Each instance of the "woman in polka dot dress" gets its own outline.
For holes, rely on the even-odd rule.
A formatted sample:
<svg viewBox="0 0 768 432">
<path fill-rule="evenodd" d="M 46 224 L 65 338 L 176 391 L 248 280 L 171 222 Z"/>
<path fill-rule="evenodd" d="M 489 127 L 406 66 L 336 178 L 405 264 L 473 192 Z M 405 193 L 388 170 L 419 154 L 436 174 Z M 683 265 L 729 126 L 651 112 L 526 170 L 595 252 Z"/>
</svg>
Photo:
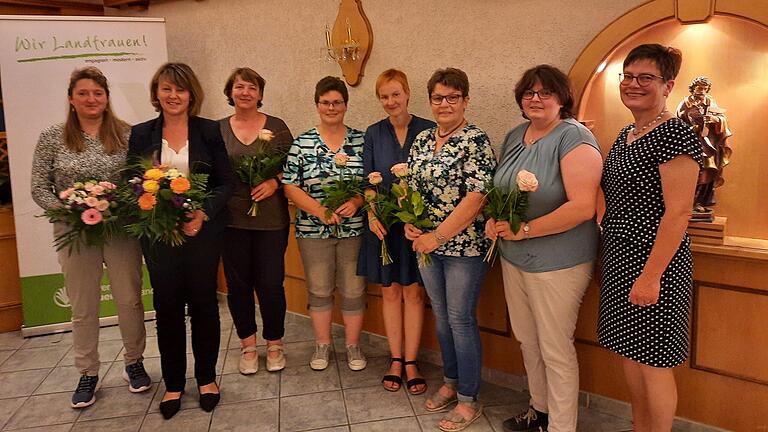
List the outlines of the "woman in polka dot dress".
<svg viewBox="0 0 768 432">
<path fill-rule="evenodd" d="M 691 210 L 701 158 L 701 147 L 689 127 L 666 110 L 666 100 L 673 87 L 682 60 L 681 51 L 655 44 L 637 46 L 624 61 L 620 87 L 621 102 L 631 111 L 635 121 L 620 132 L 605 161 L 602 182 L 606 203 L 606 210 L 602 223 L 604 237 L 601 255 L 602 273 L 598 333 L 600 344 L 621 355 L 624 372 L 630 391 L 635 432 L 671 431 L 677 402 L 677 392 L 672 368 L 684 362 L 688 352 L 688 330 L 692 276 L 692 261 L 686 229 Z"/>
</svg>

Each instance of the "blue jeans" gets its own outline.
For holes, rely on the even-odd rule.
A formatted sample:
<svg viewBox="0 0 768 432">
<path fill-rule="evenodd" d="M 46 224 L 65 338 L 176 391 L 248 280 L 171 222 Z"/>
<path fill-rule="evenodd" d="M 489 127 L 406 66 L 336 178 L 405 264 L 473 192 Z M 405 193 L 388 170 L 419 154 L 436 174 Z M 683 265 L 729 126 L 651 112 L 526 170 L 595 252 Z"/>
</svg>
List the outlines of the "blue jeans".
<svg viewBox="0 0 768 432">
<path fill-rule="evenodd" d="M 481 287 L 487 268 L 482 256 L 474 257 L 459 257 L 431 254 L 432 265 L 419 268 L 432 308 L 436 321 L 436 330 L 442 356 L 445 382 L 455 384 L 458 392 L 458 399 L 463 402 L 471 402 L 477 399 L 481 380 L 482 350 L 476 314 L 477 305 Z"/>
</svg>

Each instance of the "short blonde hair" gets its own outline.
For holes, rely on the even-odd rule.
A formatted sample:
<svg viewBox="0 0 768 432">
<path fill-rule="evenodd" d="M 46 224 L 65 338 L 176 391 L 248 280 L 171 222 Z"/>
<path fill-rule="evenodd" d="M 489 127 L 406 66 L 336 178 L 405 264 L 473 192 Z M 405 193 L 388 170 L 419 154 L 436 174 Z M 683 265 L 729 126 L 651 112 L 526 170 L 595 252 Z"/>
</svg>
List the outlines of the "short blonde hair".
<svg viewBox="0 0 768 432">
<path fill-rule="evenodd" d="M 157 70 L 152 78 L 150 85 L 150 94 L 151 102 L 157 112 L 162 111 L 157 95 L 157 89 L 161 78 L 170 82 L 178 87 L 189 91 L 190 95 L 190 101 L 188 111 L 189 116 L 198 116 L 204 99 L 204 93 L 201 85 L 193 70 L 187 65 L 183 63 L 169 63 L 164 64 Z"/>
</svg>

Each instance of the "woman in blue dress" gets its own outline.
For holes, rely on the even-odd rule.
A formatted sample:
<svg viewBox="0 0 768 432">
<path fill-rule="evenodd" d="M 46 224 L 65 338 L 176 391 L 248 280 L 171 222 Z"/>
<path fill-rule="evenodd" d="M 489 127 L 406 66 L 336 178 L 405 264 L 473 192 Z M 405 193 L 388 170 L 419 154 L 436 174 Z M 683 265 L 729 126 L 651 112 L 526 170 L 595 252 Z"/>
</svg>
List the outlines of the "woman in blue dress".
<svg viewBox="0 0 768 432">
<path fill-rule="evenodd" d="M 421 285 L 416 258 L 411 242 L 405 239 L 403 223 L 396 223 L 387 230 L 376 217 L 373 211 L 368 212 L 368 227 L 365 231 L 358 261 L 358 275 L 366 277 L 368 281 L 382 285 L 383 317 L 391 354 L 391 364 L 381 383 L 387 391 L 397 391 L 402 385 L 402 374 L 405 367 L 406 387 L 410 393 L 416 395 L 426 392 L 426 383 L 419 373 L 415 360 L 418 353 L 424 314 L 424 291 Z M 389 68 L 376 79 L 376 95 L 389 116 L 369 127 L 366 131 L 363 158 L 365 175 L 375 172 L 381 173 L 383 180 L 379 187 L 383 190 L 388 189 L 396 177 L 390 172 L 393 165 L 407 161 L 412 142 L 421 131 L 434 127 L 435 123 L 408 113 L 410 90 L 405 72 Z M 381 250 L 381 241 L 385 241 L 393 262 L 388 265 L 382 265 Z"/>
</svg>

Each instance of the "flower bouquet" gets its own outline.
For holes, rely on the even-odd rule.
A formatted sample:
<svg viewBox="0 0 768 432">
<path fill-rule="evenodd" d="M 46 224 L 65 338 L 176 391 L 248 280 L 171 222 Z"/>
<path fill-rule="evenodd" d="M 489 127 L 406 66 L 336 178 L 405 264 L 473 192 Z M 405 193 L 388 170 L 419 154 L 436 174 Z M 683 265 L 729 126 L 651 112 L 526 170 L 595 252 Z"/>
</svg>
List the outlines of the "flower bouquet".
<svg viewBox="0 0 768 432">
<path fill-rule="evenodd" d="M 394 198 L 388 190 L 379 188 L 383 180 L 381 172 L 371 172 L 368 176 L 368 182 L 374 189 L 373 193 L 366 193 L 366 204 L 365 209 L 372 212 L 377 220 L 388 230 L 394 223 L 400 221 L 395 214 L 398 209 Z M 393 263 L 391 256 L 388 251 L 386 239 L 382 239 L 380 258 L 382 258 L 382 265 L 389 265 Z"/>
<path fill-rule="evenodd" d="M 422 230 L 433 227 L 433 224 L 426 214 L 423 200 L 419 192 L 410 187 L 406 181 L 409 171 L 406 163 L 400 163 L 392 166 L 391 171 L 400 181 L 392 185 L 392 193 L 396 199 L 397 210 L 395 214 L 398 219 L 405 223 L 409 223 Z M 431 256 L 427 253 L 419 253 L 417 258 L 420 267 L 428 266 L 432 264 Z"/>
<path fill-rule="evenodd" d="M 516 234 L 520 231 L 520 225 L 525 218 L 528 207 L 528 193 L 537 191 L 538 185 L 538 180 L 534 174 L 526 170 L 522 170 L 517 173 L 515 189 L 508 191 L 504 191 L 501 187 L 490 184 L 486 196 L 486 204 L 483 212 L 486 217 L 495 219 L 497 221 L 508 221 L 513 232 Z M 492 243 L 483 261 L 491 263 L 496 259 L 498 249 L 497 244 L 498 236 Z"/>
<path fill-rule="evenodd" d="M 274 135 L 269 129 L 262 129 L 254 143 L 260 145 L 257 151 L 254 155 L 247 155 L 233 158 L 233 164 L 235 172 L 243 183 L 247 184 L 251 190 L 252 189 L 265 181 L 276 177 L 282 170 L 287 157 L 287 153 L 276 149 L 267 149 L 266 144 L 270 142 Z M 250 216 L 256 217 L 259 212 L 258 201 L 252 200 L 251 206 L 247 213 Z"/>
<path fill-rule="evenodd" d="M 200 208 L 203 201 L 209 197 L 206 187 L 208 174 L 192 174 L 186 177 L 176 169 L 161 165 L 147 168 L 141 177 L 133 177 L 126 186 L 120 189 L 120 198 L 125 204 L 123 208 L 128 218 L 134 222 L 128 224 L 125 229 L 129 234 L 139 238 L 146 237 L 154 243 L 159 241 L 174 247 L 183 244 L 185 240 L 182 230 L 182 225 L 190 220 L 188 214 Z"/>
<path fill-rule="evenodd" d="M 334 157 L 334 162 L 339 171 L 338 178 L 334 179 L 332 184 L 322 187 L 327 196 L 322 200 L 321 204 L 326 207 L 325 217 L 330 218 L 337 208 L 356 196 L 362 194 L 362 182 L 359 177 L 346 173 L 349 156 L 343 153 L 337 153 Z M 340 233 L 339 225 L 334 225 L 334 236 L 338 237 Z"/>
<path fill-rule="evenodd" d="M 57 251 L 66 247 L 71 255 L 73 248 L 78 252 L 81 246 L 101 246 L 118 230 L 117 217 L 115 210 L 117 206 L 116 185 L 107 181 L 88 180 L 84 182 L 77 182 L 67 189 L 60 192 L 59 195 L 62 205 L 44 212 L 44 216 L 48 217 L 50 222 L 63 222 L 72 227 L 69 231 L 56 237 L 53 241 Z"/>
</svg>

